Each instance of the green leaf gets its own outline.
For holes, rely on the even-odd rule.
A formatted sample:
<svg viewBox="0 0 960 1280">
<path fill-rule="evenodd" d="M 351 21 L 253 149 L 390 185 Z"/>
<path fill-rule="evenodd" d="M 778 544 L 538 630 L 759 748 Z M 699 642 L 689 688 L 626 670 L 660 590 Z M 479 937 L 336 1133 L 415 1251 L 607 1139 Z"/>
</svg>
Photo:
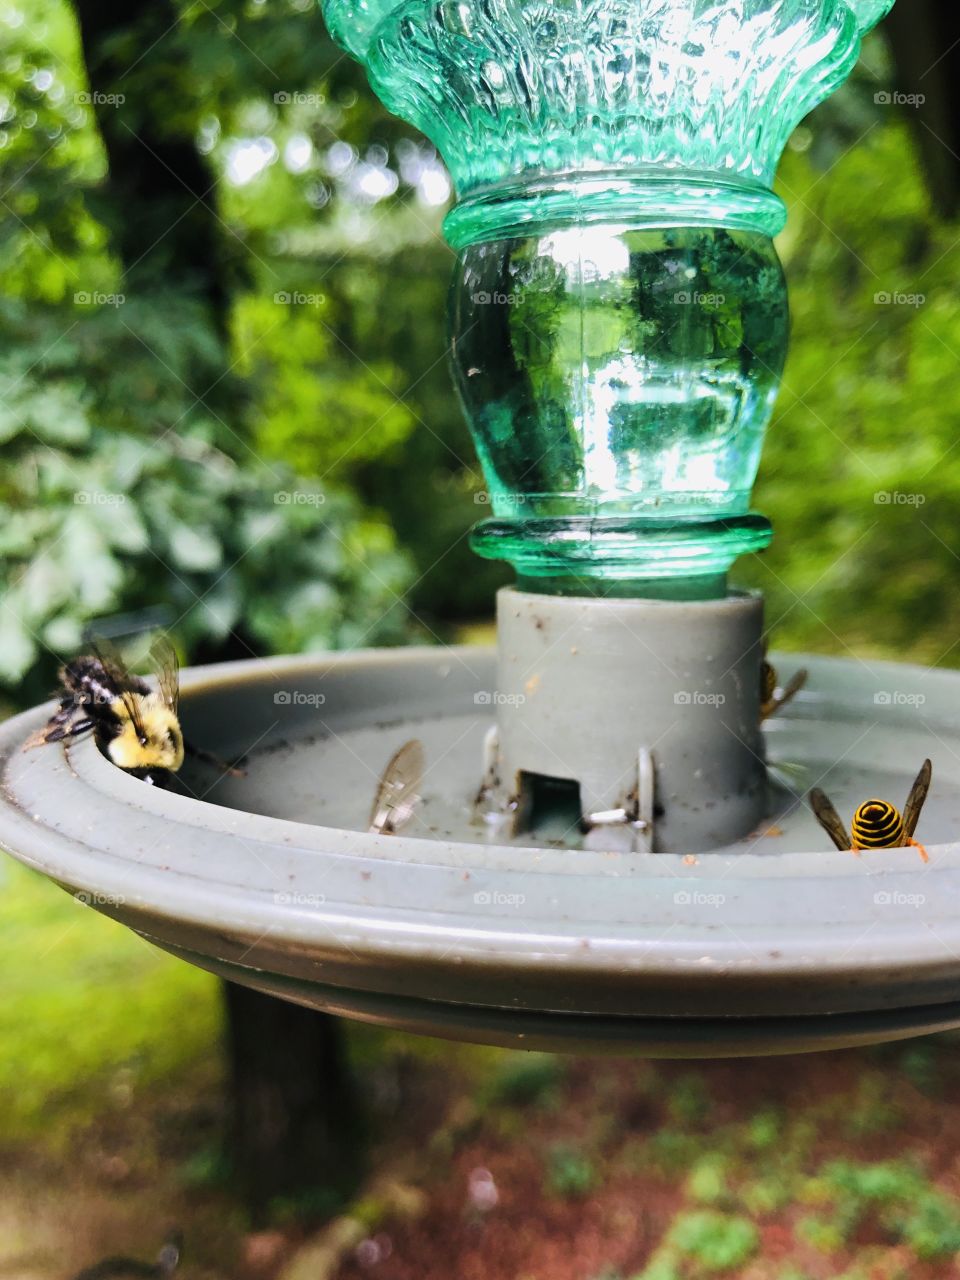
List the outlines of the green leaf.
<svg viewBox="0 0 960 1280">
<path fill-rule="evenodd" d="M 182 569 L 197 571 L 211 570 L 220 566 L 222 559 L 221 543 L 212 529 L 177 523 L 170 529 L 168 537 L 168 549 L 175 564 Z"/>
<path fill-rule="evenodd" d="M 37 656 L 38 646 L 18 611 L 21 602 L 19 594 L 8 591 L 0 601 L 0 679 L 13 684 L 21 678 Z"/>
</svg>

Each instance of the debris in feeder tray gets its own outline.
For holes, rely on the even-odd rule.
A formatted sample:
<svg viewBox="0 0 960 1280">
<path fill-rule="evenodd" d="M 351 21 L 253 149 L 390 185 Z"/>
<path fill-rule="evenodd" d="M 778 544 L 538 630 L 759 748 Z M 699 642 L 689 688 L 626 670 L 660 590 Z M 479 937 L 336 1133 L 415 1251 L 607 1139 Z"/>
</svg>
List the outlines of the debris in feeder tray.
<svg viewBox="0 0 960 1280">
<path fill-rule="evenodd" d="M 929 862 L 929 857 L 923 845 L 912 838 L 928 793 L 932 774 L 931 760 L 926 759 L 923 764 L 910 792 L 902 814 L 889 802 L 876 799 L 868 800 L 857 809 L 852 822 L 852 836 L 848 833 L 833 804 L 822 790 L 815 788 L 810 793 L 811 806 L 818 821 L 841 851 L 851 851 L 858 855 L 863 850 L 896 848 L 910 846 L 916 848 L 924 862 Z"/>
<path fill-rule="evenodd" d="M 390 759 L 379 782 L 373 806 L 368 831 L 372 834 L 396 834 L 411 818 L 421 798 L 419 794 L 425 768 L 425 758 L 423 745 L 419 739 L 411 739 L 402 745 Z"/>
<path fill-rule="evenodd" d="M 49 721 L 23 743 L 23 752 L 50 743 L 72 741 L 92 732 L 102 753 L 120 769 L 152 785 L 165 786 L 188 754 L 236 777 L 244 772 L 185 742 L 179 719 L 179 664 L 171 643 L 161 639 L 150 650 L 157 688 L 129 671 L 119 654 L 109 651 L 103 642 L 93 647 L 92 654 L 77 657 L 59 669 L 59 707 Z"/>
</svg>

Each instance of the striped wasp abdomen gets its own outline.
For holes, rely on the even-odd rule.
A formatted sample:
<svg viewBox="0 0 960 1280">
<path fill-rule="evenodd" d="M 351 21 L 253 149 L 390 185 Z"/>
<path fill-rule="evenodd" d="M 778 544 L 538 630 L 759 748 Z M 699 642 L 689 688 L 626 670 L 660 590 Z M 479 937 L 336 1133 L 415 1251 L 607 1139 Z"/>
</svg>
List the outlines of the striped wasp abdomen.
<svg viewBox="0 0 960 1280">
<path fill-rule="evenodd" d="M 897 808 L 887 801 L 873 799 L 867 801 L 858 808 L 853 818 L 851 830 L 853 850 L 884 849 L 900 847 L 904 844 L 905 829 L 902 816 Z"/>
<path fill-rule="evenodd" d="M 818 821 L 839 850 L 856 852 L 914 846 L 925 862 L 929 860 L 925 848 L 913 838 L 930 786 L 932 774 L 931 760 L 927 759 L 923 764 L 912 786 L 902 813 L 888 801 L 872 799 L 861 804 L 854 815 L 851 832 L 848 833 L 831 800 L 820 788 L 814 788 L 810 794 L 811 806 Z"/>
</svg>

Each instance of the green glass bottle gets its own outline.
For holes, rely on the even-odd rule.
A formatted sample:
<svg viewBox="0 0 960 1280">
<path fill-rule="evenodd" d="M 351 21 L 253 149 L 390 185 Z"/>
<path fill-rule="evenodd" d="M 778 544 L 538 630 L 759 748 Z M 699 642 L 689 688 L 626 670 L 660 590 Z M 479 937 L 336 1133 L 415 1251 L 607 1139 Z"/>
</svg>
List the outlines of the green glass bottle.
<svg viewBox="0 0 960 1280">
<path fill-rule="evenodd" d="M 511 561 L 527 589 L 683 597 L 721 595 L 734 558 L 769 544 L 770 522 L 750 510 L 750 496 L 787 351 L 787 288 L 772 241 L 786 215 L 771 187 L 781 153 L 797 122 L 851 72 L 864 34 L 892 5 L 888 0 L 325 0 L 325 17 L 336 39 L 366 65 L 373 86 L 388 108 L 414 123 L 435 142 L 454 178 L 459 201 L 445 220 L 445 234 L 460 256 L 451 294 L 450 333 L 454 373 L 485 473 L 492 513 L 473 533 L 478 553 Z"/>
</svg>

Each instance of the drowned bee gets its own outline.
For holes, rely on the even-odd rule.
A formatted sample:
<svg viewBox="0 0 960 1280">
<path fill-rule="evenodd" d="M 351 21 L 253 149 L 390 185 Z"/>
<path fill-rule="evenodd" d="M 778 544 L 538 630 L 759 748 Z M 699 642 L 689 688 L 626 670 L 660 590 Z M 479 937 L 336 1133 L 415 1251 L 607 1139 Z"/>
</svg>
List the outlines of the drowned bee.
<svg viewBox="0 0 960 1280">
<path fill-rule="evenodd" d="M 808 673 L 805 668 L 798 670 L 781 690 L 778 685 L 778 674 L 767 658 L 767 643 L 764 639 L 761 670 L 760 713 L 761 724 L 788 704 L 804 687 L 808 678 Z"/>
<path fill-rule="evenodd" d="M 851 833 L 847 832 L 832 803 L 822 790 L 815 788 L 810 793 L 811 806 L 818 821 L 841 851 L 852 851 L 857 854 L 864 850 L 897 848 L 911 846 L 917 849 L 924 862 L 930 861 L 926 849 L 913 838 L 923 806 L 928 794 L 932 775 L 932 763 L 928 758 L 923 764 L 911 789 L 902 814 L 889 802 L 876 799 L 868 800 L 857 809 L 853 819 Z"/>
<path fill-rule="evenodd" d="M 236 776 L 243 773 L 185 742 L 179 719 L 179 667 L 174 648 L 166 641 L 158 642 L 151 651 L 157 685 L 153 689 L 144 679 L 130 672 L 119 657 L 94 645 L 92 652 L 64 664 L 59 670 L 59 707 L 47 723 L 23 744 L 24 751 L 50 743 L 72 741 L 92 732 L 101 752 L 120 769 L 153 785 L 166 786 L 189 754 Z"/>
</svg>

